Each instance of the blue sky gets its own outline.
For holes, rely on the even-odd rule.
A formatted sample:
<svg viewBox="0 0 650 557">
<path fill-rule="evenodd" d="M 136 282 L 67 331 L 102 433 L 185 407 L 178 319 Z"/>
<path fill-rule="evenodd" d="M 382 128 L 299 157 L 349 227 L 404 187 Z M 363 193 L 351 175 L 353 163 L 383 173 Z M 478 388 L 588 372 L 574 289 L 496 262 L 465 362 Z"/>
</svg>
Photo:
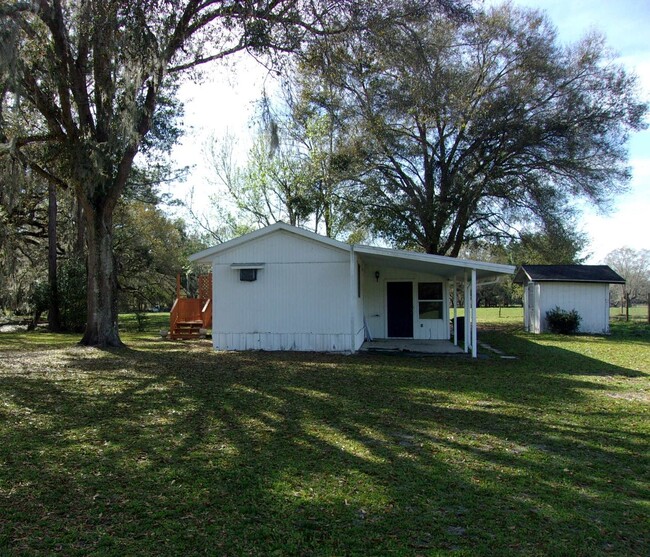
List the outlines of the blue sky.
<svg viewBox="0 0 650 557">
<path fill-rule="evenodd" d="M 173 155 L 178 164 L 193 165 L 193 171 L 183 189 L 194 188 L 198 206 L 205 206 L 208 195 L 217 191 L 217 187 L 209 184 L 212 178 L 202 147 L 211 135 L 218 137 L 228 132 L 240 138 L 241 147 L 245 150 L 254 104 L 265 84 L 272 87 L 266 74 L 254 61 L 239 55 L 229 60 L 230 69 L 215 65 L 213 77 L 208 76 L 204 84 L 183 87 L 182 97 L 186 104 L 185 122 L 189 129 L 181 145 L 176 148 Z M 642 97 L 650 102 L 650 0 L 513 0 L 514 4 L 527 6 L 545 11 L 558 30 L 559 39 L 564 42 L 574 42 L 591 30 L 598 30 L 606 36 L 608 45 L 616 54 L 618 61 L 637 74 Z M 632 135 L 629 145 L 630 163 L 633 176 L 628 193 L 618 197 L 609 215 L 602 215 L 585 206 L 581 227 L 590 239 L 588 263 L 600 263 L 610 251 L 626 245 L 635 249 L 650 249 L 650 129 Z M 491 0 L 486 0 L 486 4 L 498 3 Z"/>
</svg>

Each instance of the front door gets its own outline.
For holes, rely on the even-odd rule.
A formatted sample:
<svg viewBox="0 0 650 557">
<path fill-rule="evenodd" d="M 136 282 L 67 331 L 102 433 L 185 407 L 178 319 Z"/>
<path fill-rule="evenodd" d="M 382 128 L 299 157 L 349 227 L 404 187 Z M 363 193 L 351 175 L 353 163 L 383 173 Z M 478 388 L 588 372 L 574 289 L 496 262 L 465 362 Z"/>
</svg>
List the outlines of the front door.
<svg viewBox="0 0 650 557">
<path fill-rule="evenodd" d="M 412 282 L 387 282 L 387 337 L 413 338 L 413 287 Z"/>
</svg>

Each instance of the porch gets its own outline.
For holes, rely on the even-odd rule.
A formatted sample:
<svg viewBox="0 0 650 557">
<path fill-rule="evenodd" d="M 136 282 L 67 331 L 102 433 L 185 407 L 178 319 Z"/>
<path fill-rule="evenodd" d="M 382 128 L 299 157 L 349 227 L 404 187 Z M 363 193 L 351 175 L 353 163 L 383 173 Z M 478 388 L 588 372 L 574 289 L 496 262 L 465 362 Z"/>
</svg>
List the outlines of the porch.
<svg viewBox="0 0 650 557">
<path fill-rule="evenodd" d="M 372 341 L 361 346 L 359 350 L 388 351 L 403 351 L 445 354 L 470 353 L 475 359 L 478 354 L 476 306 L 478 284 L 490 284 L 500 276 L 511 274 L 515 268 L 511 266 L 367 246 L 353 246 L 360 280 L 357 286 L 357 297 L 361 300 L 365 338 Z"/>
<path fill-rule="evenodd" d="M 465 352 L 462 347 L 455 345 L 452 341 L 446 340 L 403 339 L 375 339 L 373 340 L 364 342 L 359 351 L 364 352 L 386 352 L 390 353 L 403 352 L 426 354 L 464 354 Z"/>
</svg>

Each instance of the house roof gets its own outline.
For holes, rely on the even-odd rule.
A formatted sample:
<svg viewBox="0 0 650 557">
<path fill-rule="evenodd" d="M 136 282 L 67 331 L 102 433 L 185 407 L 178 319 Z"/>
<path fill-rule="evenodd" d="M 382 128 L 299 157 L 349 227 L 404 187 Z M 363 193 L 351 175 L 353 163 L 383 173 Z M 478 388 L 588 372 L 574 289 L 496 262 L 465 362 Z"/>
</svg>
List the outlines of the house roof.
<svg viewBox="0 0 650 557">
<path fill-rule="evenodd" d="M 278 222 L 268 226 L 243 235 L 196 253 L 189 256 L 190 261 L 202 263 L 207 263 L 211 261 L 214 256 L 225 251 L 280 230 L 336 248 L 346 251 L 350 251 L 350 245 L 282 222 Z"/>
<path fill-rule="evenodd" d="M 436 255 L 362 245 L 351 245 L 281 222 L 274 224 L 191 255 L 189 259 L 196 262 L 208 263 L 218 254 L 232 248 L 280 230 L 345 251 L 360 254 L 364 262 L 369 264 L 386 265 L 402 269 L 418 272 L 424 272 L 450 278 L 463 276 L 466 271 L 476 270 L 478 280 L 491 279 L 500 274 L 512 274 L 515 270 L 514 266 L 483 262 Z"/>
<path fill-rule="evenodd" d="M 522 265 L 515 276 L 514 282 L 522 284 L 529 281 L 542 282 L 572 282 L 595 283 L 624 284 L 625 280 L 607 265 Z"/>
</svg>

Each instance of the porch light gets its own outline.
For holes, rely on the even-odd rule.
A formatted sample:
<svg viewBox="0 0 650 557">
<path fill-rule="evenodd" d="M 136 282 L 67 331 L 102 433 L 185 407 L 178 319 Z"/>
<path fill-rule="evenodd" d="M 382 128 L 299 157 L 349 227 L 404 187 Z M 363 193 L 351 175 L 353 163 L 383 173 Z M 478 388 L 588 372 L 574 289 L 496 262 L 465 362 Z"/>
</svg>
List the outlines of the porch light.
<svg viewBox="0 0 650 557">
<path fill-rule="evenodd" d="M 379 280 L 380 275 L 379 271 L 375 271 L 374 275 L 376 279 L 377 283 Z"/>
</svg>

